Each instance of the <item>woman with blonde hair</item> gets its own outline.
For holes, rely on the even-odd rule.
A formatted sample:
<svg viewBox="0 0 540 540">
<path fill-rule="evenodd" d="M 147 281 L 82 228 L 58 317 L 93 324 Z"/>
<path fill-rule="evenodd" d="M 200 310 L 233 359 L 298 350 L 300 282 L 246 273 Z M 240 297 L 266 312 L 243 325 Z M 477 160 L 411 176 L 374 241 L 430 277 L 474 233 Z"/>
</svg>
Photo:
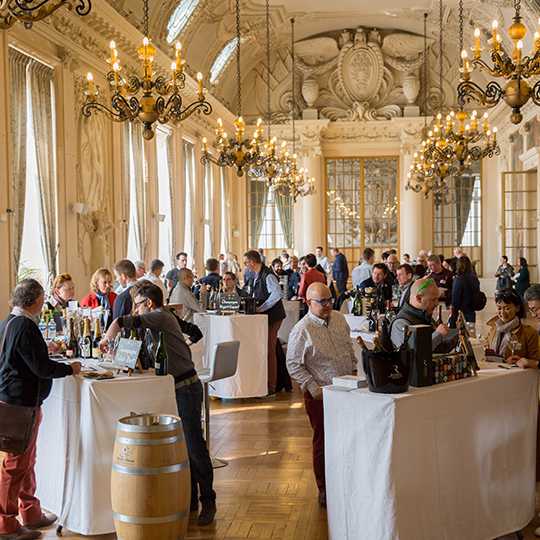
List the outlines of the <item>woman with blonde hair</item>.
<svg viewBox="0 0 540 540">
<path fill-rule="evenodd" d="M 90 281 L 90 292 L 80 302 L 81 307 L 95 308 L 100 307 L 109 312 L 108 322 L 112 320 L 111 314 L 113 306 L 117 296 L 115 292 L 112 291 L 113 279 L 112 273 L 106 268 L 99 268 L 93 275 Z"/>
<path fill-rule="evenodd" d="M 71 275 L 67 273 L 61 273 L 54 278 L 52 285 L 52 291 L 50 296 L 45 305 L 47 310 L 51 311 L 55 323 L 57 332 L 61 332 L 63 328 L 62 315 L 63 310 L 67 308 L 69 302 L 75 298 L 75 287 Z"/>
</svg>

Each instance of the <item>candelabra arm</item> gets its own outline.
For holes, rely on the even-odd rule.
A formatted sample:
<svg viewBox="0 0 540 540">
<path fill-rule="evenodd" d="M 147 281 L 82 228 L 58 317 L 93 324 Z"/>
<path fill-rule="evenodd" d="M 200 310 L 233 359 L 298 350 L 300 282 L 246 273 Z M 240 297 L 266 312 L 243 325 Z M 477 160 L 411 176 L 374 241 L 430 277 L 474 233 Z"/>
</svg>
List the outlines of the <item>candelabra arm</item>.
<svg viewBox="0 0 540 540">
<path fill-rule="evenodd" d="M 504 91 L 496 81 L 490 81 L 484 90 L 477 84 L 472 81 L 468 80 L 459 82 L 457 91 L 459 104 L 462 106 L 466 103 L 473 101 L 480 103 L 489 107 L 493 107 L 500 101 L 504 94 Z"/>
<path fill-rule="evenodd" d="M 122 122 L 128 120 L 133 120 L 138 117 L 140 106 L 136 98 L 131 98 L 129 101 L 118 93 L 115 93 L 111 101 L 112 105 L 112 109 L 99 102 L 89 98 L 83 106 L 82 111 L 83 116 L 90 117 L 93 111 L 97 110 L 104 113 L 112 120 L 118 122 Z"/>
</svg>

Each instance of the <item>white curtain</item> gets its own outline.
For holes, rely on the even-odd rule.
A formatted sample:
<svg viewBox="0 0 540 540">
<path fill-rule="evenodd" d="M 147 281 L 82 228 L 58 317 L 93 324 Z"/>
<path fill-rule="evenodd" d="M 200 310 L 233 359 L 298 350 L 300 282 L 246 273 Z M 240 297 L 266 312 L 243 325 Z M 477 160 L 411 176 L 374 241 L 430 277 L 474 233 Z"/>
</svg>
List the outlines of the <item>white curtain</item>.
<svg viewBox="0 0 540 540">
<path fill-rule="evenodd" d="M 183 141 L 183 152 L 184 174 L 185 191 L 184 198 L 184 250 L 189 256 L 194 257 L 195 235 L 194 210 L 194 203 L 195 165 L 194 148 L 193 144 L 187 141 Z"/>
<path fill-rule="evenodd" d="M 12 234 L 14 245 L 12 254 L 13 258 L 13 269 L 16 274 L 19 268 L 24 222 L 24 210 L 26 191 L 26 151 L 27 129 L 27 96 L 26 73 L 30 58 L 14 49 L 9 47 L 10 87 L 10 107 L 11 137 L 12 141 L 11 148 L 11 189 L 14 203 L 13 205 Z"/>
<path fill-rule="evenodd" d="M 54 73 L 51 68 L 37 61 L 31 61 L 28 68 L 28 76 L 31 98 L 34 134 L 36 146 L 37 166 L 39 185 L 39 194 L 42 228 L 42 244 L 46 263 L 49 274 L 56 275 L 57 271 L 56 204 L 57 197 L 56 190 L 55 135 L 53 109 L 53 90 L 52 86 Z"/>
<path fill-rule="evenodd" d="M 211 257 L 215 256 L 213 249 L 213 234 L 212 225 L 213 219 L 212 212 L 213 206 L 212 202 L 213 194 L 213 168 L 211 163 L 206 162 L 204 168 L 204 189 L 203 206 L 204 226 L 203 242 L 204 240 L 203 248 L 203 252 L 205 260 Z"/>
<path fill-rule="evenodd" d="M 229 240 L 231 232 L 230 213 L 230 195 L 228 170 L 221 168 L 220 171 L 220 192 L 221 196 L 220 200 L 221 210 L 221 226 L 220 249 L 221 253 L 227 254 L 230 250 L 230 242 Z"/>
<path fill-rule="evenodd" d="M 133 160 L 134 164 L 135 192 L 137 212 L 137 235 L 139 243 L 139 251 L 141 260 L 145 260 L 146 256 L 147 238 L 146 215 L 146 198 L 145 163 L 143 131 L 143 125 L 139 122 L 135 122 L 131 124 L 132 129 Z"/>
</svg>

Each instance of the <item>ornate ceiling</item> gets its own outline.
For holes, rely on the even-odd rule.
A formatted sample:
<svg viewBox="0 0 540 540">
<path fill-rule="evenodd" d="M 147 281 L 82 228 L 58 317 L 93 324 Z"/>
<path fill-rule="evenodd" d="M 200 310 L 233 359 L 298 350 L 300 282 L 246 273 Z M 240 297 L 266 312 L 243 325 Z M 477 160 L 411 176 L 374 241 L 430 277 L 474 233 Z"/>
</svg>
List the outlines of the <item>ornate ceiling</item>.
<svg viewBox="0 0 540 540">
<path fill-rule="evenodd" d="M 290 17 L 295 16 L 297 41 L 309 44 L 311 38 L 336 39 L 343 30 L 349 30 L 353 36 L 355 29 L 360 26 L 368 33 L 375 28 L 384 36 L 390 34 L 421 36 L 423 29 L 423 12 L 429 13 L 428 32 L 432 42 L 436 41 L 438 33 L 438 0 L 333 0 L 270 0 L 271 11 L 273 91 L 287 84 L 290 70 L 289 48 L 290 34 Z M 212 62 L 223 47 L 235 35 L 234 0 L 201 0 L 180 38 L 186 50 L 188 63 L 193 71 L 202 71 L 207 81 Z M 242 50 L 242 78 L 246 99 L 245 111 L 248 116 L 260 114 L 262 105 L 262 77 L 265 66 L 265 51 L 264 0 L 242 0 L 242 33 L 246 40 Z M 466 19 L 466 36 L 472 37 L 472 27 L 478 25 L 489 28 L 493 18 L 508 22 L 512 14 L 512 0 L 464 0 Z M 448 101 L 452 101 L 452 88 L 457 75 L 457 0 L 444 0 L 445 18 L 445 79 Z M 171 50 L 166 41 L 167 23 L 179 0 L 150 0 L 150 20 L 151 36 L 164 52 Z M 236 89 L 235 70 L 228 66 L 211 92 L 235 113 L 235 95 Z M 106 0 L 134 25 L 141 28 L 142 14 L 142 0 Z M 540 7 L 537 0 L 523 0 L 523 11 L 529 27 L 535 27 Z M 430 54 L 431 87 L 437 83 L 438 55 L 435 47 Z M 286 93 L 282 91 L 273 100 L 273 111 L 286 111 Z"/>
</svg>

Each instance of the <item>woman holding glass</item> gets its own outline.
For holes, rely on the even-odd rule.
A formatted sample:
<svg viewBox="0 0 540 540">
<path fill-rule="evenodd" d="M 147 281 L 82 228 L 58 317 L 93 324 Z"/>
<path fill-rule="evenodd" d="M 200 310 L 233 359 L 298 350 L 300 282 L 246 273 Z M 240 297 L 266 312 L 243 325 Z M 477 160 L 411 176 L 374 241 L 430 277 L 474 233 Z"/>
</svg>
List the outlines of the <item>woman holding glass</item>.
<svg viewBox="0 0 540 540">
<path fill-rule="evenodd" d="M 532 327 L 521 322 L 525 315 L 525 310 L 521 299 L 514 291 L 504 290 L 497 293 L 495 299 L 497 311 L 497 315 L 486 323 L 490 329 L 488 337 L 489 345 L 495 354 L 504 358 L 507 363 L 515 364 L 522 360 L 537 364 L 540 359 L 540 354 L 537 331 Z"/>
</svg>

